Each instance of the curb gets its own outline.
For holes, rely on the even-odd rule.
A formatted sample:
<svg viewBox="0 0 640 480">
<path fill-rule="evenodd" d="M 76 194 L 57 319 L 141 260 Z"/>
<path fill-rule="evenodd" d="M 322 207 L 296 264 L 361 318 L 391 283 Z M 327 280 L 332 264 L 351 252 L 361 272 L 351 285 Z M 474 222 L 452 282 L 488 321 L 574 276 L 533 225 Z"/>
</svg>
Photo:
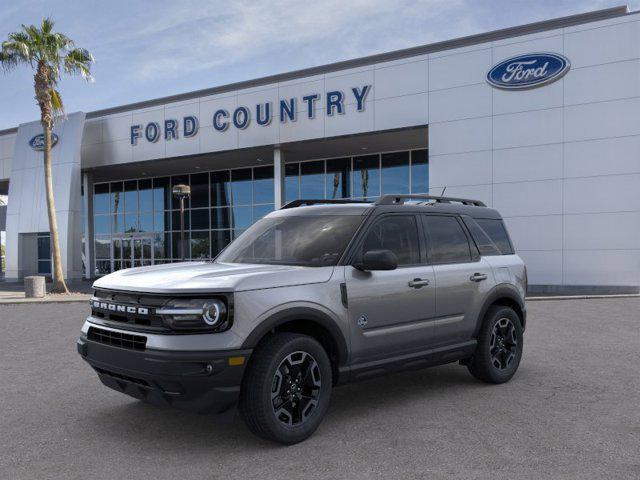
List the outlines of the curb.
<svg viewBox="0 0 640 480">
<path fill-rule="evenodd" d="M 24 298 L 5 299 L 0 299 L 0 306 L 5 305 L 39 304 L 62 303 L 83 303 L 88 301 L 91 297 L 91 295 L 87 295 L 86 297 L 82 297 L 74 296 L 70 298 L 57 298 L 53 299 L 43 298 L 44 299 L 36 298 L 30 299 Z"/>
<path fill-rule="evenodd" d="M 544 296 L 526 297 L 525 299 L 527 302 L 532 301 L 549 301 L 570 300 L 593 299 L 603 299 L 626 298 L 640 298 L 640 294 L 612 294 L 610 295 L 576 295 L 554 296 Z"/>
</svg>

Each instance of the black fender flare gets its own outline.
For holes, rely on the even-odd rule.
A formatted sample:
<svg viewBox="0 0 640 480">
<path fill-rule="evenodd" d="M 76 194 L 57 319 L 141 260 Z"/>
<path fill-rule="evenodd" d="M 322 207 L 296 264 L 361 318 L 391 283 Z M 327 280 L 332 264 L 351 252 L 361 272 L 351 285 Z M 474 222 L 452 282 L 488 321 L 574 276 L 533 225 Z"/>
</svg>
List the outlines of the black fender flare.
<svg viewBox="0 0 640 480">
<path fill-rule="evenodd" d="M 516 288 L 509 284 L 499 284 L 492 289 L 487 295 L 479 312 L 477 323 L 474 333 L 474 337 L 477 337 L 486 313 L 491 305 L 502 299 L 507 299 L 516 303 L 519 307 L 522 313 L 521 318 L 523 331 L 526 326 L 526 311 L 524 299 L 521 296 Z"/>
<path fill-rule="evenodd" d="M 348 352 L 347 342 L 343 333 L 335 320 L 326 313 L 311 307 L 302 307 L 293 307 L 277 312 L 263 320 L 248 336 L 243 343 L 242 348 L 252 349 L 256 347 L 263 337 L 272 330 L 282 325 L 291 321 L 308 321 L 316 323 L 325 329 L 330 335 L 334 341 L 337 348 L 338 362 L 340 366 L 346 364 L 349 355 Z"/>
</svg>

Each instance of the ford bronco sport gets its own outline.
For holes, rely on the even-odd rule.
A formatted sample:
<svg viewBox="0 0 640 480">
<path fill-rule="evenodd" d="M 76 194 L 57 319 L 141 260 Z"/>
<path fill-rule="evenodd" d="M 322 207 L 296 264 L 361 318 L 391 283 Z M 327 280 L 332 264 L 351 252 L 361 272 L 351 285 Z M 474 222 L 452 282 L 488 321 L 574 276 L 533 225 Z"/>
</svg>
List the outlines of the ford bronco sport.
<svg viewBox="0 0 640 480">
<path fill-rule="evenodd" d="M 238 404 L 239 412 L 253 434 L 288 445 L 304 440 L 314 432 L 327 411 L 333 386 L 393 371 L 459 362 L 483 382 L 502 383 L 512 378 L 522 357 L 525 322 L 526 268 L 514 250 L 499 213 L 478 201 L 422 195 L 387 195 L 372 203 L 351 201 L 297 200 L 258 221 L 218 255 L 214 262 L 189 262 L 121 270 L 95 281 L 91 310 L 76 346 L 106 386 L 150 403 L 173 406 L 203 413 L 223 412 Z"/>
</svg>

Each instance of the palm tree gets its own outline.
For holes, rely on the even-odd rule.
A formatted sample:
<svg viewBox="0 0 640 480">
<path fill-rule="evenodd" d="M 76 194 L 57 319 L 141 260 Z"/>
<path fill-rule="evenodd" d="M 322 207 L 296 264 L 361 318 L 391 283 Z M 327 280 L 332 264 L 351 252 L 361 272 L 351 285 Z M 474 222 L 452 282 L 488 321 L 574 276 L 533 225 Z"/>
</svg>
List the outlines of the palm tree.
<svg viewBox="0 0 640 480">
<path fill-rule="evenodd" d="M 52 129 L 57 115 L 64 115 L 64 107 L 57 87 L 62 73 L 73 75 L 80 75 L 88 81 L 92 80 L 90 69 L 94 59 L 88 50 L 76 47 L 75 43 L 64 34 L 53 32 L 54 22 L 48 18 L 43 20 L 40 27 L 22 25 L 22 30 L 8 35 L 8 39 L 2 43 L 0 51 L 0 63 L 5 71 L 9 71 L 21 65 L 30 66 L 34 72 L 34 80 L 35 98 L 40 109 L 44 138 L 44 167 L 48 214 L 52 248 L 53 272 L 53 282 L 52 291 L 58 293 L 68 293 L 62 270 L 57 222 L 53 193 L 51 159 Z"/>
</svg>

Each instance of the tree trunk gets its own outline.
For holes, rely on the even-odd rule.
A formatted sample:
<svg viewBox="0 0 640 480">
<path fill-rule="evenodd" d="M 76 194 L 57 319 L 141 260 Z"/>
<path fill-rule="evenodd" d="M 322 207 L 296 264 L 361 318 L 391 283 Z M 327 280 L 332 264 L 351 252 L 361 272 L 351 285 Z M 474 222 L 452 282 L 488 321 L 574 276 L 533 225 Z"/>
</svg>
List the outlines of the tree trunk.
<svg viewBox="0 0 640 480">
<path fill-rule="evenodd" d="M 52 293 L 69 293 L 63 275 L 55 206 L 53 191 L 51 152 L 52 145 L 52 134 L 54 115 L 51 93 L 51 73 L 45 64 L 40 61 L 34 79 L 34 86 L 37 100 L 41 113 L 41 123 L 43 127 L 45 144 L 44 153 L 44 168 L 48 215 L 52 253 L 52 274 L 53 280 Z"/>
<path fill-rule="evenodd" d="M 52 252 L 52 273 L 53 279 L 52 292 L 57 293 L 69 293 L 64 278 L 62 268 L 57 221 L 53 192 L 52 172 L 51 151 L 51 136 L 52 130 L 50 126 L 44 125 L 45 146 L 44 155 L 44 165 L 47 205 Z"/>
</svg>

